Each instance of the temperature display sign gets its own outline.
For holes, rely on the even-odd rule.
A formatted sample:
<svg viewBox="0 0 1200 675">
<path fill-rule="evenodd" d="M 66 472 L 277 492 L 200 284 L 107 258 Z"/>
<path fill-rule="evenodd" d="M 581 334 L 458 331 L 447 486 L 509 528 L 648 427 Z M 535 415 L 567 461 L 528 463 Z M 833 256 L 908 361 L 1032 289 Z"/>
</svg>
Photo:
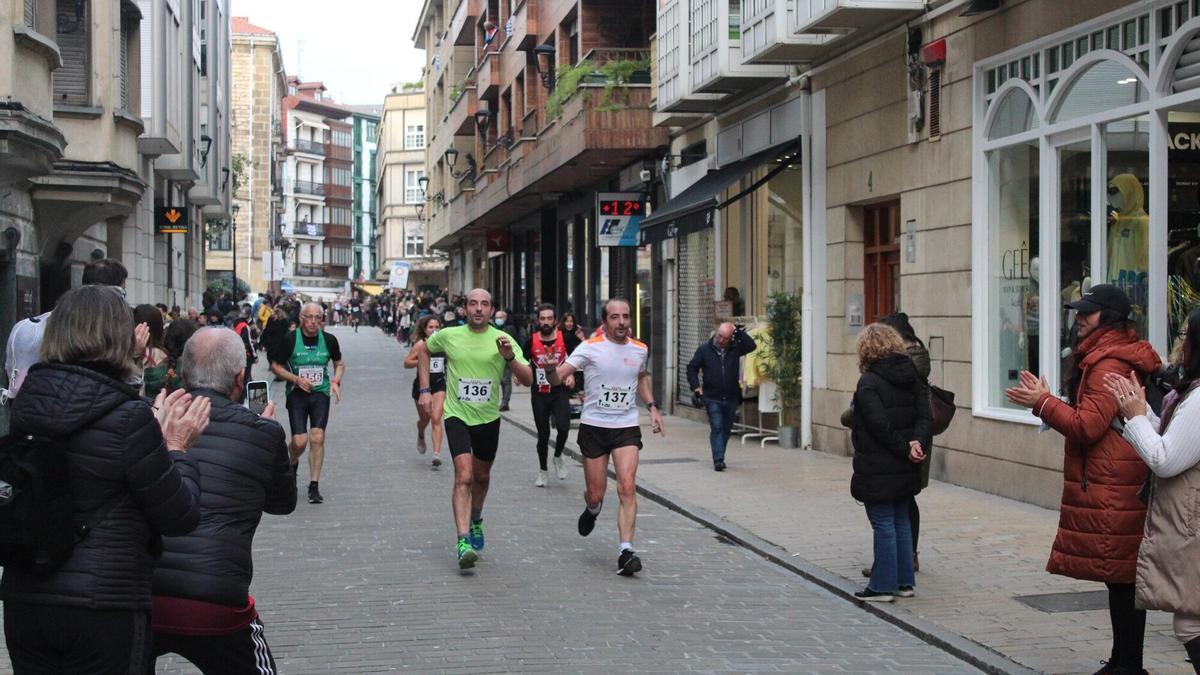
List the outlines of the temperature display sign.
<svg viewBox="0 0 1200 675">
<path fill-rule="evenodd" d="M 621 246 L 639 246 L 640 223 L 644 219 L 646 209 L 645 196 L 640 193 L 598 193 L 597 198 L 597 223 L 598 229 L 597 244 L 602 247 Z"/>
</svg>

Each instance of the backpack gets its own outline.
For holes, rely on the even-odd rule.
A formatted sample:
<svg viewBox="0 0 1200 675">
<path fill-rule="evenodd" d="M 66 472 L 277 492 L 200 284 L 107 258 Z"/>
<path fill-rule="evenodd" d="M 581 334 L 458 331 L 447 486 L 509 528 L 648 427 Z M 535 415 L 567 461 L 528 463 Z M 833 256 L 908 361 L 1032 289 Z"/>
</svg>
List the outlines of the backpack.
<svg viewBox="0 0 1200 675">
<path fill-rule="evenodd" d="M 76 525 L 73 515 L 74 506 L 70 488 L 67 456 L 61 440 L 15 432 L 0 438 L 0 566 L 45 575 L 51 573 L 69 559 L 74 548 L 126 495 L 121 494 L 92 514 L 84 525 Z"/>
<path fill-rule="evenodd" d="M 1178 367 L 1168 366 L 1160 370 L 1143 375 L 1141 379 L 1145 392 L 1145 397 L 1148 405 L 1157 415 L 1161 415 L 1164 400 L 1167 394 L 1178 384 L 1180 375 Z"/>
</svg>

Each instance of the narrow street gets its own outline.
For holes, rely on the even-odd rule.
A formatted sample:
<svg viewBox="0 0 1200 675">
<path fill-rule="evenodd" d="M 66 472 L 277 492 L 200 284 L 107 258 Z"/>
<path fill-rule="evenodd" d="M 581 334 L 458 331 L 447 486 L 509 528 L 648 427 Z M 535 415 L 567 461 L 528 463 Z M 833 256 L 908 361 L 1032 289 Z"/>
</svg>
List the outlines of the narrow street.
<svg viewBox="0 0 1200 675">
<path fill-rule="evenodd" d="M 569 479 L 539 490 L 528 479 L 534 443 L 526 433 L 506 424 L 485 517 L 488 548 L 475 571 L 461 574 L 455 564 L 449 500 L 452 470 L 431 471 L 428 457 L 416 454 L 409 371 L 401 369 L 403 349 L 374 329 L 334 329 L 348 362 L 344 400 L 333 410 L 326 470 L 321 483 L 324 505 L 301 503 L 291 517 L 265 517 L 256 540 L 254 594 L 272 650 L 283 672 L 602 672 L 976 672 L 966 664 L 739 548 L 719 541 L 708 529 L 642 499 L 637 542 L 647 569 L 634 580 L 616 576 L 615 492 L 611 493 L 594 534 L 584 540 L 574 532 L 582 488 L 581 468 L 572 461 Z M 196 672 L 178 659 L 159 659 L 158 672 Z"/>
</svg>

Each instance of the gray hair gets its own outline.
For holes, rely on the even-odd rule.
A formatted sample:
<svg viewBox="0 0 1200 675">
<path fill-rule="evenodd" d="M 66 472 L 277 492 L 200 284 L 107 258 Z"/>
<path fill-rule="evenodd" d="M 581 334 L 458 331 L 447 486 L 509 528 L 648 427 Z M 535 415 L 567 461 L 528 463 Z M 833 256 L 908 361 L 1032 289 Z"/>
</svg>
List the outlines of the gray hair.
<svg viewBox="0 0 1200 675">
<path fill-rule="evenodd" d="M 125 301 L 113 288 L 105 286 L 84 286 L 67 292 L 61 297 L 47 322 L 40 348 L 40 356 L 43 361 L 72 364 L 93 363 L 108 364 L 126 378 L 135 372 L 133 360 L 133 315 Z"/>
<path fill-rule="evenodd" d="M 232 393 L 236 376 L 244 371 L 246 364 L 246 351 L 241 337 L 231 329 L 220 327 L 206 327 L 198 330 L 186 343 L 180 362 L 180 367 L 185 388 L 189 390 L 200 388 L 210 389 L 227 396 Z"/>
</svg>

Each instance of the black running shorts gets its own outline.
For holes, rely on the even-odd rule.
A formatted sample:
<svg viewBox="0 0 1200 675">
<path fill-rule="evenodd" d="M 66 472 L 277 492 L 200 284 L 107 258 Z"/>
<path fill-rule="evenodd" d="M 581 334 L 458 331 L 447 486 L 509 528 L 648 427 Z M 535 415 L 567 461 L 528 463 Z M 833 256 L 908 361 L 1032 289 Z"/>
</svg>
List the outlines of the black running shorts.
<svg viewBox="0 0 1200 675">
<path fill-rule="evenodd" d="M 448 444 L 452 457 L 470 453 L 478 460 L 492 463 L 496 457 L 498 447 L 500 424 L 500 419 L 482 425 L 470 426 L 458 418 L 450 417 L 445 420 L 444 425 Z"/>
<path fill-rule="evenodd" d="M 330 396 L 319 392 L 306 393 L 297 386 L 287 395 L 286 402 L 292 435 L 304 435 L 310 427 L 324 430 L 327 426 L 330 408 Z"/>
<path fill-rule="evenodd" d="M 630 446 L 642 449 L 641 429 L 637 426 L 624 428 L 609 428 L 580 424 L 577 437 L 577 444 L 583 456 L 590 459 L 596 459 L 606 456 L 616 449 Z"/>
</svg>

